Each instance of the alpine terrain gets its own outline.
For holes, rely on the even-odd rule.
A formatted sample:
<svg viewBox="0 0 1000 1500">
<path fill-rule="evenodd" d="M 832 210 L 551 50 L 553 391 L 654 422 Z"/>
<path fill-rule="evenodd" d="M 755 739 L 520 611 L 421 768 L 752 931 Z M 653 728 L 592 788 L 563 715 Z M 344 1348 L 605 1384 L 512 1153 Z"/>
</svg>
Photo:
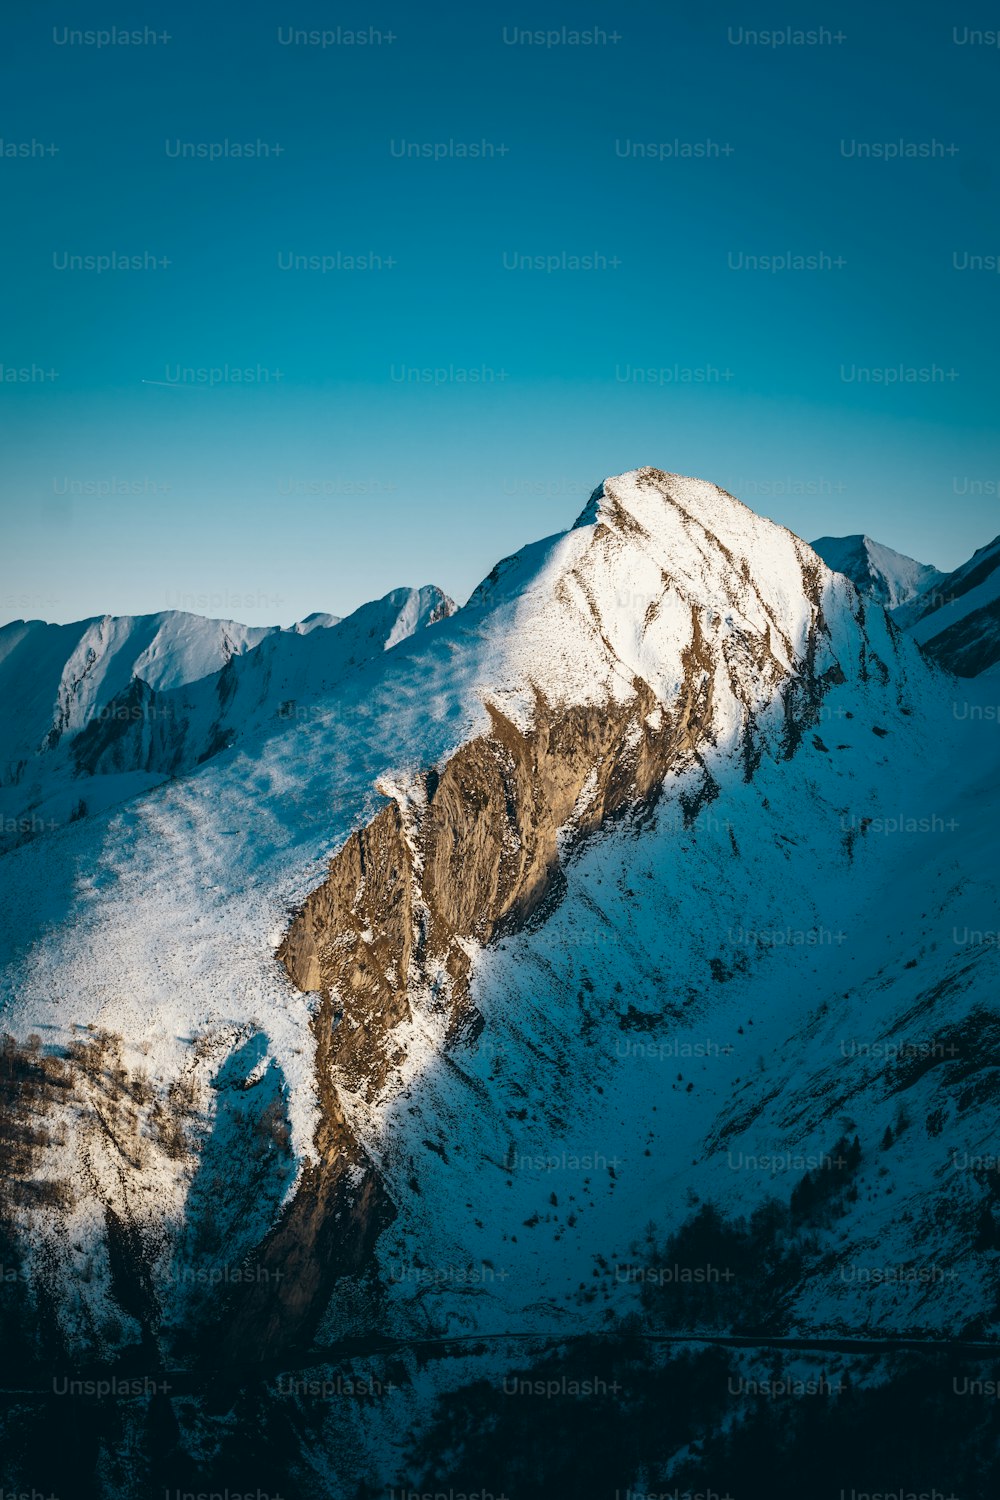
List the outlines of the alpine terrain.
<svg viewBox="0 0 1000 1500">
<path fill-rule="evenodd" d="M 863 535 L 853 535 L 845 537 L 824 537 L 812 542 L 813 548 L 830 568 L 849 577 L 861 593 L 872 597 L 889 610 L 894 610 L 940 583 L 944 575 L 932 566 L 917 562 Z"/>
<path fill-rule="evenodd" d="M 10 708 L 0 746 L 0 809 L 3 813 L 1 848 L 11 846 L 140 793 L 207 760 L 255 725 L 291 719 L 308 710 L 304 701 L 330 691 L 344 673 L 454 609 L 453 602 L 437 588 L 399 589 L 344 618 L 318 613 L 286 629 L 252 628 L 175 611 L 136 618 L 105 617 L 63 626 L 20 620 L 0 628 L 0 684 Z"/>
<path fill-rule="evenodd" d="M 995 667 L 1000 658 L 1000 540 L 1000 536 L 977 551 L 971 559 L 931 588 L 908 603 L 903 621 L 928 655 L 959 676 L 970 678 Z"/>
<path fill-rule="evenodd" d="M 300 1496 L 716 1494 L 744 1497 L 929 1490 L 985 1497 L 1000 1477 L 989 1389 L 1000 1361 L 998 822 L 996 542 L 948 578 L 860 537 L 806 543 L 710 483 L 647 468 L 604 480 L 573 527 L 500 560 L 460 610 L 437 589 L 401 590 L 343 620 L 266 632 L 184 616 L 7 626 L 0 636 L 0 675 L 21 722 L 5 743 L 0 1098 L 4 1489 L 127 1499 L 162 1492 Z"/>
</svg>

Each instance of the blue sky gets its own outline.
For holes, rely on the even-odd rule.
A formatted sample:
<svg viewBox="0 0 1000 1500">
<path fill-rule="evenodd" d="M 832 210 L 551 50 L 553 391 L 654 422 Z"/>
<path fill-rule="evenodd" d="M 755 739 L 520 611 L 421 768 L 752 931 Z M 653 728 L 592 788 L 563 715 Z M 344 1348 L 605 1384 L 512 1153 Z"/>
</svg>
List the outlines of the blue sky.
<svg viewBox="0 0 1000 1500">
<path fill-rule="evenodd" d="M 438 583 L 461 600 L 501 554 L 570 524 L 601 476 L 647 463 L 713 479 L 807 537 L 863 530 L 918 558 L 951 568 L 1000 530 L 997 325 L 999 256 L 996 88 L 1000 49 L 965 38 L 997 20 L 976 4 L 956 15 L 889 15 L 867 4 L 829 10 L 627 4 L 585 13 L 560 6 L 456 8 L 450 16 L 393 4 L 341 9 L 334 21 L 325 6 L 88 5 L 22 6 L 5 19 L 0 169 L 10 225 L 3 246 L 0 418 L 3 446 L 0 616 L 58 619 L 183 607 L 258 623 L 347 610 L 400 584 Z M 747 34 L 789 27 L 822 31 L 819 44 L 770 46 Z M 74 40 L 73 30 L 151 30 L 142 45 Z M 750 257 L 815 256 L 818 269 L 749 270 Z M 881 158 L 861 151 L 901 141 L 930 154 Z M 139 267 L 94 270 L 99 257 L 135 257 Z M 260 141 L 269 155 L 205 157 Z M 326 31 L 327 46 L 291 41 L 292 32 Z M 351 28 L 376 31 L 368 45 L 347 45 Z M 552 30 L 551 44 L 528 43 L 520 33 Z M 573 44 L 574 28 L 599 32 L 596 42 Z"/>
</svg>

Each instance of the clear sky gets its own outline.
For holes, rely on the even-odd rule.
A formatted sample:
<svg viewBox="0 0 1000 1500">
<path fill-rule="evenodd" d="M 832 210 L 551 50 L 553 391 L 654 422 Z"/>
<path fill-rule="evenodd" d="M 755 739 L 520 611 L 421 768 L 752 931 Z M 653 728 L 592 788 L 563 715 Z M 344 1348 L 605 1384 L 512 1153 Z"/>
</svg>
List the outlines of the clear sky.
<svg viewBox="0 0 1000 1500">
<path fill-rule="evenodd" d="M 461 601 L 501 554 L 570 524 L 601 476 L 645 464 L 711 478 L 808 538 L 858 531 L 947 569 L 1000 531 L 997 327 L 998 187 L 998 49 L 974 35 L 1000 21 L 994 7 L 771 7 L 667 4 L 460 6 L 138 3 L 33 0 L 4 16 L 0 176 L 8 226 L 2 242 L 0 617 L 72 618 L 183 607 L 258 623 L 347 610 L 400 584 L 438 583 Z M 768 45 L 752 33 L 790 27 L 819 31 L 813 42 Z M 815 257 L 804 269 L 754 270 L 752 257 Z M 139 45 L 84 34 L 113 28 L 141 33 Z"/>
</svg>

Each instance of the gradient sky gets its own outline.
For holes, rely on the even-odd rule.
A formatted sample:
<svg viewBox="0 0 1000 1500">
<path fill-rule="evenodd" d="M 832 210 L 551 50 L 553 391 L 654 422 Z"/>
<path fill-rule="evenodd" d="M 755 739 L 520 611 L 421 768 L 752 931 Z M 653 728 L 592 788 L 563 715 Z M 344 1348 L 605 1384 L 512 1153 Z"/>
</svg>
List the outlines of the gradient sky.
<svg viewBox="0 0 1000 1500">
<path fill-rule="evenodd" d="M 890 546 L 950 569 L 1000 530 L 996 271 L 965 269 L 966 257 L 998 257 L 998 48 L 955 40 L 998 21 L 995 7 L 973 4 L 936 15 L 857 4 L 828 9 L 630 4 L 581 11 L 558 5 L 456 7 L 451 16 L 411 5 L 319 6 L 63 3 L 7 10 L 0 112 L 4 203 L 0 409 L 3 448 L 0 616 L 58 619 L 183 607 L 258 623 L 347 610 L 400 584 L 438 583 L 461 601 L 501 554 L 570 524 L 601 476 L 645 464 L 711 478 L 808 538 L 865 530 Z M 182 142 L 280 145 L 280 156 L 212 161 L 176 156 Z M 403 143 L 489 142 L 499 153 L 485 159 L 399 159 Z M 792 25 L 843 36 L 822 45 L 770 47 L 739 41 L 744 32 Z M 732 268 L 742 255 L 841 258 L 841 267 L 773 273 Z M 73 44 L 64 30 L 116 27 L 170 35 L 141 46 Z M 280 35 L 373 26 L 381 43 L 282 46 Z M 859 159 L 851 144 L 905 141 L 945 147 L 931 159 Z M 285 256 L 382 256 L 382 269 L 282 270 Z M 519 29 L 602 28 L 597 45 L 510 43 Z M 506 256 L 604 256 L 599 270 L 507 269 Z M 922 384 L 860 384 L 845 372 L 905 366 L 940 372 Z M 65 257 L 115 255 L 169 260 L 142 270 L 70 270 Z M 181 371 L 227 367 L 270 372 L 259 384 L 197 384 Z M 678 159 L 671 143 L 710 141 L 720 155 Z M 665 146 L 662 161 L 629 154 L 633 142 Z M 399 377 L 430 366 L 447 371 L 440 383 Z M 472 370 L 494 374 L 477 385 L 453 377 Z M 679 384 L 674 370 L 702 371 L 702 380 Z M 7 154 L 34 141 L 44 155 Z"/>
</svg>

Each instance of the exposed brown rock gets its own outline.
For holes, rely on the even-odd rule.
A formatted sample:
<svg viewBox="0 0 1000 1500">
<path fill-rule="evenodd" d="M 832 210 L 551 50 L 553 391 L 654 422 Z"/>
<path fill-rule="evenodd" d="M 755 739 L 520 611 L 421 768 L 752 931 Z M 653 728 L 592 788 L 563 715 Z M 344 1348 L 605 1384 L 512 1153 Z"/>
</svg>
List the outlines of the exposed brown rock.
<svg viewBox="0 0 1000 1500">
<path fill-rule="evenodd" d="M 377 1173 L 350 1128 L 339 1096 L 342 1088 L 371 1102 L 384 1093 L 401 1055 L 393 1033 L 410 1015 L 408 992 L 435 987 L 454 1031 L 477 1025 L 470 998 L 467 939 L 482 944 L 529 921 L 547 900 L 557 899 L 561 880 L 557 836 L 571 818 L 576 842 L 627 812 L 649 812 L 667 775 L 696 767 L 711 724 L 714 662 L 693 609 L 692 637 L 684 656 L 685 682 L 672 711 L 659 702 L 646 682 L 634 680 L 634 696 L 626 703 L 558 708 L 537 696 L 532 728 L 525 733 L 493 705 L 490 731 L 463 745 L 440 769 L 430 769 L 405 808 L 395 801 L 349 838 L 291 925 L 278 955 L 298 988 L 323 994 L 314 1023 L 321 1119 L 314 1144 L 316 1154 L 280 1224 L 261 1247 L 259 1265 L 283 1276 L 262 1276 L 237 1303 L 226 1340 L 227 1358 L 309 1340 L 338 1277 L 360 1271 L 394 1209 Z M 716 789 L 707 777 L 688 809 L 690 817 Z"/>
</svg>

